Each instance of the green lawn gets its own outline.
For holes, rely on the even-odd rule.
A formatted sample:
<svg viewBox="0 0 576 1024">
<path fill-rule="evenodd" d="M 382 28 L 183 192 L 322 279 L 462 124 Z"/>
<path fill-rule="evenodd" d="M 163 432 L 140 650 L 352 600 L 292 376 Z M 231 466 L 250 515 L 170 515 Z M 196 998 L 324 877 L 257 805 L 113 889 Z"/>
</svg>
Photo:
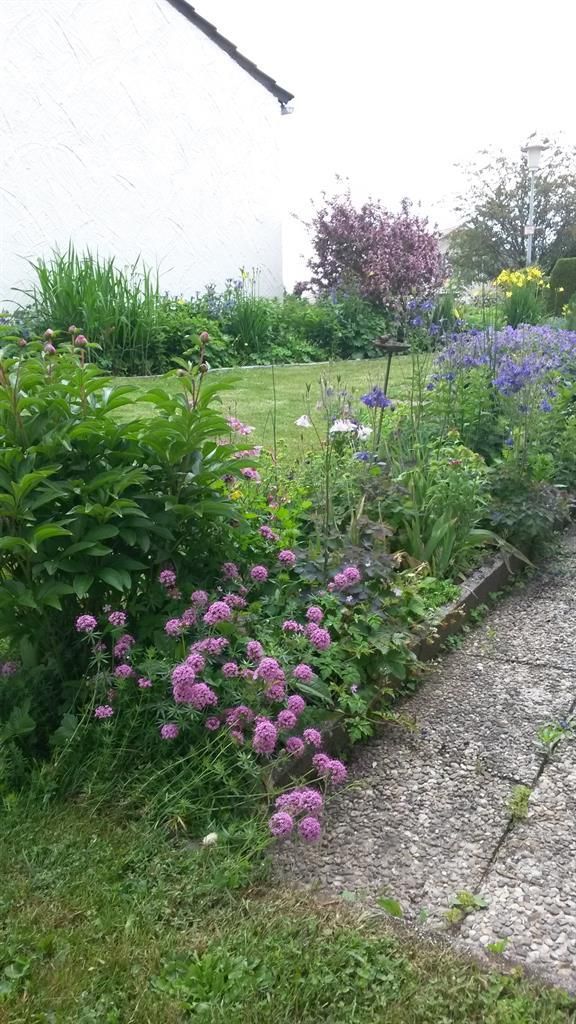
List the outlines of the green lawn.
<svg viewBox="0 0 576 1024">
<path fill-rule="evenodd" d="M 234 390 L 223 397 L 227 411 L 257 429 L 252 436 L 253 441 L 269 446 L 273 439 L 273 421 L 275 413 L 277 440 L 295 441 L 305 432 L 308 441 L 312 441 L 312 432 L 296 427 L 294 422 L 311 407 L 313 412 L 319 394 L 318 383 L 321 378 L 327 378 L 332 385 L 344 388 L 359 396 L 375 384 L 383 386 L 387 360 L 344 361 L 327 364 L 287 365 L 274 368 L 241 368 L 230 371 L 211 371 L 216 374 L 230 373 L 238 380 Z M 409 356 L 393 357 L 389 388 L 390 396 L 398 398 L 405 394 L 410 378 L 412 366 Z M 138 378 L 144 388 L 156 383 L 158 378 Z M 307 398 L 307 385 L 311 392 Z"/>
<path fill-rule="evenodd" d="M 4 806 L 0 827 L 0 1024 L 219 1024 L 547 1024 L 567 1024 L 575 1019 L 576 1002 L 558 991 L 530 985 L 517 973 L 510 976 L 480 968 L 438 947 L 398 936 L 383 920 L 330 900 L 325 906 L 309 897 L 284 894 L 269 887 L 261 867 L 256 874 L 247 854 L 246 836 L 205 849 L 163 834 L 142 822 L 115 822 L 110 813 L 97 815 L 77 804 L 45 811 L 17 805 Z"/>
</svg>

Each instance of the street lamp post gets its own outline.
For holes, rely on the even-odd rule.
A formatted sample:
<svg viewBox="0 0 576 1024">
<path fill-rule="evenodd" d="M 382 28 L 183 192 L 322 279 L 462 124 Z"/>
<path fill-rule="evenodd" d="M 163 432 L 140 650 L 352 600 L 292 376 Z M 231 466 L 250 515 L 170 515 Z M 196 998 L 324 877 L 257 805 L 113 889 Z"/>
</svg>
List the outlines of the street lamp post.
<svg viewBox="0 0 576 1024">
<path fill-rule="evenodd" d="M 539 167 L 542 153 L 547 147 L 546 142 L 539 143 L 533 136 L 522 150 L 527 155 L 528 167 L 530 178 L 529 205 L 528 220 L 524 230 L 526 241 L 526 262 L 529 267 L 532 263 L 532 259 L 534 228 L 534 202 L 535 176 Z"/>
</svg>

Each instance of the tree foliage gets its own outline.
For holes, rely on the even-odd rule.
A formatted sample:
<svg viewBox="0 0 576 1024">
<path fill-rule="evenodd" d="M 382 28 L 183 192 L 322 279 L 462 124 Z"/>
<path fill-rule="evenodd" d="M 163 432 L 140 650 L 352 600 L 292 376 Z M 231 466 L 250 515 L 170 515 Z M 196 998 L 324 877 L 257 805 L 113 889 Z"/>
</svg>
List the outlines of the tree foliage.
<svg viewBox="0 0 576 1024">
<path fill-rule="evenodd" d="M 490 279 L 504 267 L 521 267 L 526 265 L 526 242 L 524 231 L 528 219 L 530 180 L 526 156 L 521 153 L 518 158 L 510 158 L 502 151 L 481 151 L 478 161 L 465 167 L 467 189 L 458 199 L 455 209 L 461 224 L 450 236 L 450 260 L 455 271 L 466 281 Z M 533 260 L 549 271 L 558 257 L 576 255 L 576 148 L 566 148 L 554 143 L 543 155 L 541 166 L 535 177 Z"/>
<path fill-rule="evenodd" d="M 321 293 L 332 291 L 358 294 L 379 306 L 403 309 L 409 298 L 425 295 L 441 283 L 443 275 L 443 263 L 436 234 L 430 230 L 426 220 L 414 214 L 409 203 L 405 200 L 399 213 L 390 212 L 377 201 L 369 200 L 359 208 L 355 207 L 348 189 L 342 193 L 329 196 L 325 194 L 309 225 L 312 237 L 313 255 L 309 263 L 314 288 Z"/>
</svg>

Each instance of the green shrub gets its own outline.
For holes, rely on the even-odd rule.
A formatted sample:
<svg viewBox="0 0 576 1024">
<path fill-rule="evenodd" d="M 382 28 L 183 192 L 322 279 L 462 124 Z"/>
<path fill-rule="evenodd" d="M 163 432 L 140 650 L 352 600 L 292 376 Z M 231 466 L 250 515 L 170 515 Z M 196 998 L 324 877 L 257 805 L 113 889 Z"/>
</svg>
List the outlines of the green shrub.
<svg viewBox="0 0 576 1024">
<path fill-rule="evenodd" d="M 117 598 L 129 609 L 147 607 L 149 582 L 167 562 L 192 582 L 211 574 L 227 546 L 226 523 L 236 515 L 221 478 L 247 464 L 235 459 L 236 447 L 221 438 L 230 432 L 225 420 L 212 406 L 228 382 L 213 382 L 190 367 L 181 369 L 181 389 L 171 395 L 163 385 L 144 395 L 131 383 L 117 386 L 85 358 L 86 350 L 31 341 L 26 347 L 8 343 L 0 353 L 0 635 L 8 641 L 11 652 L 26 664 L 28 696 L 36 695 L 46 711 L 40 717 L 48 730 L 62 711 L 84 667 L 72 624 L 80 608 L 91 613 Z M 144 399 L 149 405 L 148 411 L 130 411 L 133 402 Z"/>
<path fill-rule="evenodd" d="M 572 295 L 573 297 L 576 292 L 576 257 L 558 259 L 555 264 L 550 275 L 550 311 L 557 315 L 561 314 L 562 309 Z"/>
<path fill-rule="evenodd" d="M 164 369 L 165 361 L 161 340 L 161 306 L 157 276 L 138 261 L 124 271 L 117 266 L 114 258 L 105 258 L 87 251 L 80 255 L 71 243 L 66 252 L 55 251 L 49 260 L 40 259 L 31 264 L 37 279 L 30 289 L 22 291 L 30 304 L 24 313 L 31 326 L 39 332 L 49 329 L 66 332 L 70 325 L 76 325 L 90 341 L 99 345 L 101 350 L 99 360 L 104 367 L 115 372 L 135 374 L 144 374 Z"/>
<path fill-rule="evenodd" d="M 179 357 L 189 351 L 199 350 L 198 336 L 205 331 L 210 335 L 209 363 L 211 367 L 225 367 L 234 365 L 237 361 L 232 341 L 223 331 L 219 321 L 202 311 L 196 311 L 193 304 L 186 301 L 165 296 L 160 303 L 159 322 L 156 344 L 156 349 L 162 362 L 161 369 L 166 371 L 173 367 L 174 358 Z"/>
<path fill-rule="evenodd" d="M 521 287 L 512 286 L 510 290 L 505 294 L 502 307 L 505 323 L 515 328 L 522 324 L 538 324 L 544 317 L 544 303 L 541 291 L 537 286 L 528 283 Z"/>
</svg>

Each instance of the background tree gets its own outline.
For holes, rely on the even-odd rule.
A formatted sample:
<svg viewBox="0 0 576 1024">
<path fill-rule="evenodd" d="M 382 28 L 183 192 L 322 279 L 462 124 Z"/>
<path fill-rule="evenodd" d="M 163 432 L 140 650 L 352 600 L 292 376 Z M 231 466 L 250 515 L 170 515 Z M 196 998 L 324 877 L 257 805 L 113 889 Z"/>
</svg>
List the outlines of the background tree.
<svg viewBox="0 0 576 1024">
<path fill-rule="evenodd" d="M 502 151 L 482 151 L 479 160 L 465 168 L 468 187 L 458 199 L 455 210 L 461 224 L 449 237 L 449 257 L 453 268 L 464 281 L 493 279 L 503 268 L 526 266 L 526 250 L 524 230 L 528 217 L 530 177 L 525 154 L 513 160 Z M 543 155 L 541 166 L 535 177 L 535 229 L 532 259 L 548 272 L 559 257 L 576 255 L 576 147 L 566 148 L 554 143 Z"/>
<path fill-rule="evenodd" d="M 360 295 L 377 306 L 397 311 L 404 309 L 409 298 L 426 295 L 441 283 L 443 278 L 443 262 L 436 234 L 430 230 L 426 220 L 413 214 L 409 203 L 405 200 L 399 213 L 391 213 L 377 201 L 369 200 L 357 209 L 348 190 L 332 196 L 324 195 L 309 224 L 313 251 L 309 264 L 312 274 L 311 284 L 317 292 L 350 292 Z"/>
</svg>

